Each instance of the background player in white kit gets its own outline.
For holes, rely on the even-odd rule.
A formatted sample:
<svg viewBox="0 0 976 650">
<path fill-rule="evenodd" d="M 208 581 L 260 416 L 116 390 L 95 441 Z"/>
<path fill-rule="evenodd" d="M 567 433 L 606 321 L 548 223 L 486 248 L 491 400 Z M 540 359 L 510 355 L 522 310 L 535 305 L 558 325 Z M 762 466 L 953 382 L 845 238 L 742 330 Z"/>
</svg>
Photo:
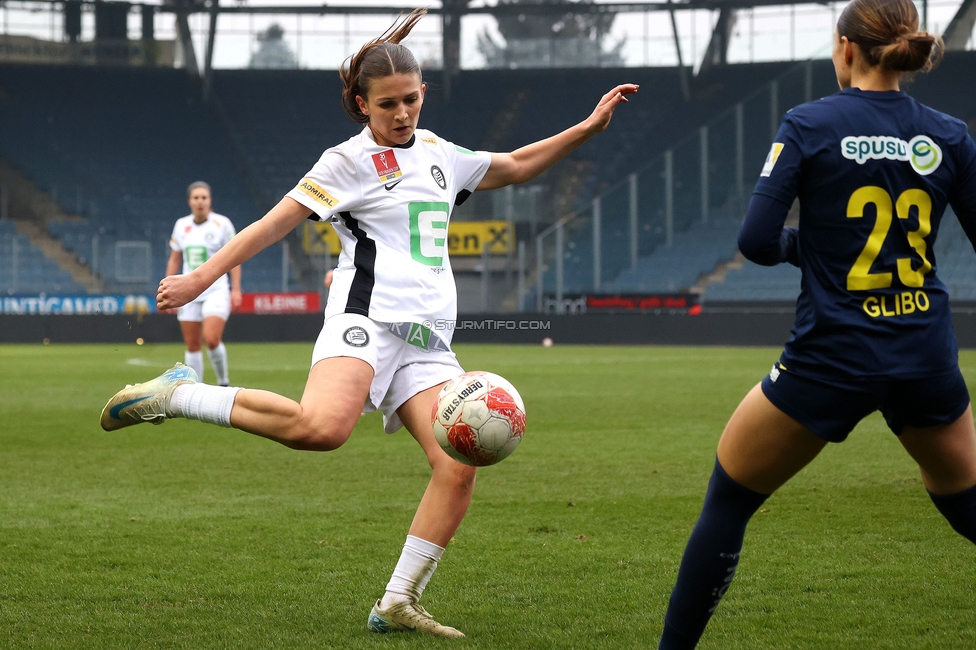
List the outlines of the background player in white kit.
<svg viewBox="0 0 976 650">
<path fill-rule="evenodd" d="M 199 378 L 203 377 L 203 361 L 202 344 L 206 345 L 208 355 L 219 386 L 229 386 L 229 375 L 226 349 L 222 341 L 223 331 L 232 309 L 241 306 L 241 268 L 237 266 L 230 270 L 232 286 L 228 285 L 226 273 L 219 278 L 196 299 L 178 309 L 177 316 L 186 346 L 185 364 L 194 370 Z M 201 265 L 235 236 L 234 226 L 227 217 L 211 212 L 212 196 L 209 184 L 199 180 L 188 187 L 187 198 L 192 213 L 176 221 L 170 242 L 171 253 L 167 266 L 166 275 L 187 274 Z"/>
<path fill-rule="evenodd" d="M 106 430 L 173 417 L 187 417 L 251 432 L 296 449 L 332 451 L 347 441 L 362 411 L 380 409 L 387 433 L 405 426 L 423 449 L 433 471 L 386 592 L 369 613 L 368 628 L 374 632 L 417 631 L 455 638 L 464 634 L 435 621 L 417 602 L 467 510 L 475 484 L 475 469 L 452 460 L 437 444 L 431 428 L 431 411 L 442 384 L 462 372 L 450 347 L 450 332 L 433 332 L 425 322 L 456 319 L 456 289 L 445 246 L 450 212 L 473 192 L 529 181 L 608 126 L 615 108 L 638 88 L 623 84 L 606 93 L 588 119 L 550 138 L 504 154 L 468 151 L 416 127 L 425 92 L 416 58 L 400 43 L 426 11 L 417 10 L 381 37 L 365 45 L 341 72 L 346 113 L 366 128 L 348 141 L 325 152 L 304 180 L 262 219 L 250 225 L 212 258 L 191 273 L 162 280 L 157 298 L 160 309 L 183 305 L 197 297 L 214 280 L 277 241 L 309 217 L 333 220 L 343 248 L 330 292 L 325 324 L 313 351 L 312 366 L 301 402 L 261 390 L 216 387 L 195 383 L 192 373 L 180 364 L 153 381 L 120 391 L 103 409 L 101 424 Z"/>
</svg>

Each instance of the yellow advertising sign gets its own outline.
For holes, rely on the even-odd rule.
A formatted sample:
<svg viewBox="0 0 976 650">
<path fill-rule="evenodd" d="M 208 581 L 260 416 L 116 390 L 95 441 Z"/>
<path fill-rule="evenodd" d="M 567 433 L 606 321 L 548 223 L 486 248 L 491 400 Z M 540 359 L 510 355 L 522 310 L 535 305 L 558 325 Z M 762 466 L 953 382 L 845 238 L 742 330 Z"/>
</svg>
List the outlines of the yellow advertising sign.
<svg viewBox="0 0 976 650">
<path fill-rule="evenodd" d="M 502 219 L 492 221 L 473 221 L 469 222 L 461 221 L 456 222 L 452 221 L 449 226 L 448 244 L 449 254 L 457 256 L 466 256 L 481 255 L 483 245 L 488 244 L 490 254 L 504 254 L 509 251 L 510 239 L 508 223 Z"/>
<path fill-rule="evenodd" d="M 451 222 L 449 227 L 448 242 L 449 254 L 459 256 L 476 256 L 482 254 L 482 247 L 487 243 L 489 247 L 489 253 L 495 255 L 509 252 L 510 240 L 508 224 L 505 220 L 494 220 L 492 221 Z M 342 249 L 337 233 L 329 222 L 308 222 L 303 233 L 303 248 L 306 254 L 329 254 L 337 257 Z"/>
<path fill-rule="evenodd" d="M 334 256 L 338 256 L 341 251 L 341 244 L 337 235 L 330 222 L 307 222 L 302 235 L 303 249 L 306 254 L 328 254 Z"/>
</svg>

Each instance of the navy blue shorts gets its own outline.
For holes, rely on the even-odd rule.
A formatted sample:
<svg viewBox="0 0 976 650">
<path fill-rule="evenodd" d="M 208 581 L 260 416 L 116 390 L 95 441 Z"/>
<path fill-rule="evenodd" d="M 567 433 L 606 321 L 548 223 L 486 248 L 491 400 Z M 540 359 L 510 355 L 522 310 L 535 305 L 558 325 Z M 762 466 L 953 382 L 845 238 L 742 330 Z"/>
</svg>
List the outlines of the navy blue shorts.
<svg viewBox="0 0 976 650">
<path fill-rule="evenodd" d="M 842 442 L 862 419 L 879 409 L 890 429 L 899 436 L 905 426 L 926 427 L 952 424 L 964 413 L 970 402 L 969 393 L 964 379 L 958 368 L 939 376 L 921 379 L 850 382 L 825 382 L 799 376 L 783 370 L 777 363 L 773 371 L 763 379 L 761 386 L 764 395 L 779 409 L 828 442 Z"/>
</svg>

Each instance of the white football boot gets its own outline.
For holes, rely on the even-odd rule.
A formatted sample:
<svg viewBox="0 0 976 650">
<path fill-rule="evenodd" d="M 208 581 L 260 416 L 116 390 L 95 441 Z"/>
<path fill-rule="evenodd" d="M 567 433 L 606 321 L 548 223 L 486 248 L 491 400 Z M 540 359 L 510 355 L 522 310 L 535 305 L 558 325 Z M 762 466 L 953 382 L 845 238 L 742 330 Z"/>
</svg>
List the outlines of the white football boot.
<svg viewBox="0 0 976 650">
<path fill-rule="evenodd" d="M 148 382 L 127 386 L 110 399 L 101 413 L 100 424 L 105 431 L 112 431 L 147 421 L 159 425 L 167 418 L 167 407 L 177 386 L 197 382 L 198 378 L 193 369 L 178 362 L 174 367 Z"/>
<path fill-rule="evenodd" d="M 369 631 L 377 633 L 404 632 L 420 632 L 442 637 L 455 638 L 465 637 L 463 633 L 453 627 L 445 626 L 435 621 L 429 613 L 416 602 L 402 602 L 394 603 L 384 610 L 380 609 L 381 600 L 378 600 L 370 612 L 367 625 Z"/>
</svg>

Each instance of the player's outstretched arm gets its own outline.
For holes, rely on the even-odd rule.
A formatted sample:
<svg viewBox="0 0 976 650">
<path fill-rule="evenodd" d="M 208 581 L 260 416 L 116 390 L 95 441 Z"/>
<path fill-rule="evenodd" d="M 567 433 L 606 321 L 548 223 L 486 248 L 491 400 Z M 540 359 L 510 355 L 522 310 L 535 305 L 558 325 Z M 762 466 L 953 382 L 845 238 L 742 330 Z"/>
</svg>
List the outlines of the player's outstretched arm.
<svg viewBox="0 0 976 650">
<path fill-rule="evenodd" d="M 493 153 L 490 167 L 476 190 L 495 189 L 509 185 L 523 183 L 537 176 L 570 153 L 596 134 L 606 129 L 609 124 L 615 109 L 619 104 L 628 102 L 627 96 L 637 92 L 639 87 L 634 84 L 624 84 L 618 86 L 603 96 L 592 114 L 584 121 L 554 136 L 528 145 L 509 153 Z"/>
<path fill-rule="evenodd" d="M 192 301 L 220 277 L 256 255 L 260 251 L 281 239 L 311 214 L 310 210 L 293 199 L 285 197 L 261 219 L 251 224 L 234 237 L 210 259 L 189 274 L 168 276 L 161 281 L 157 294 L 157 307 L 162 310 L 180 307 Z"/>
</svg>

